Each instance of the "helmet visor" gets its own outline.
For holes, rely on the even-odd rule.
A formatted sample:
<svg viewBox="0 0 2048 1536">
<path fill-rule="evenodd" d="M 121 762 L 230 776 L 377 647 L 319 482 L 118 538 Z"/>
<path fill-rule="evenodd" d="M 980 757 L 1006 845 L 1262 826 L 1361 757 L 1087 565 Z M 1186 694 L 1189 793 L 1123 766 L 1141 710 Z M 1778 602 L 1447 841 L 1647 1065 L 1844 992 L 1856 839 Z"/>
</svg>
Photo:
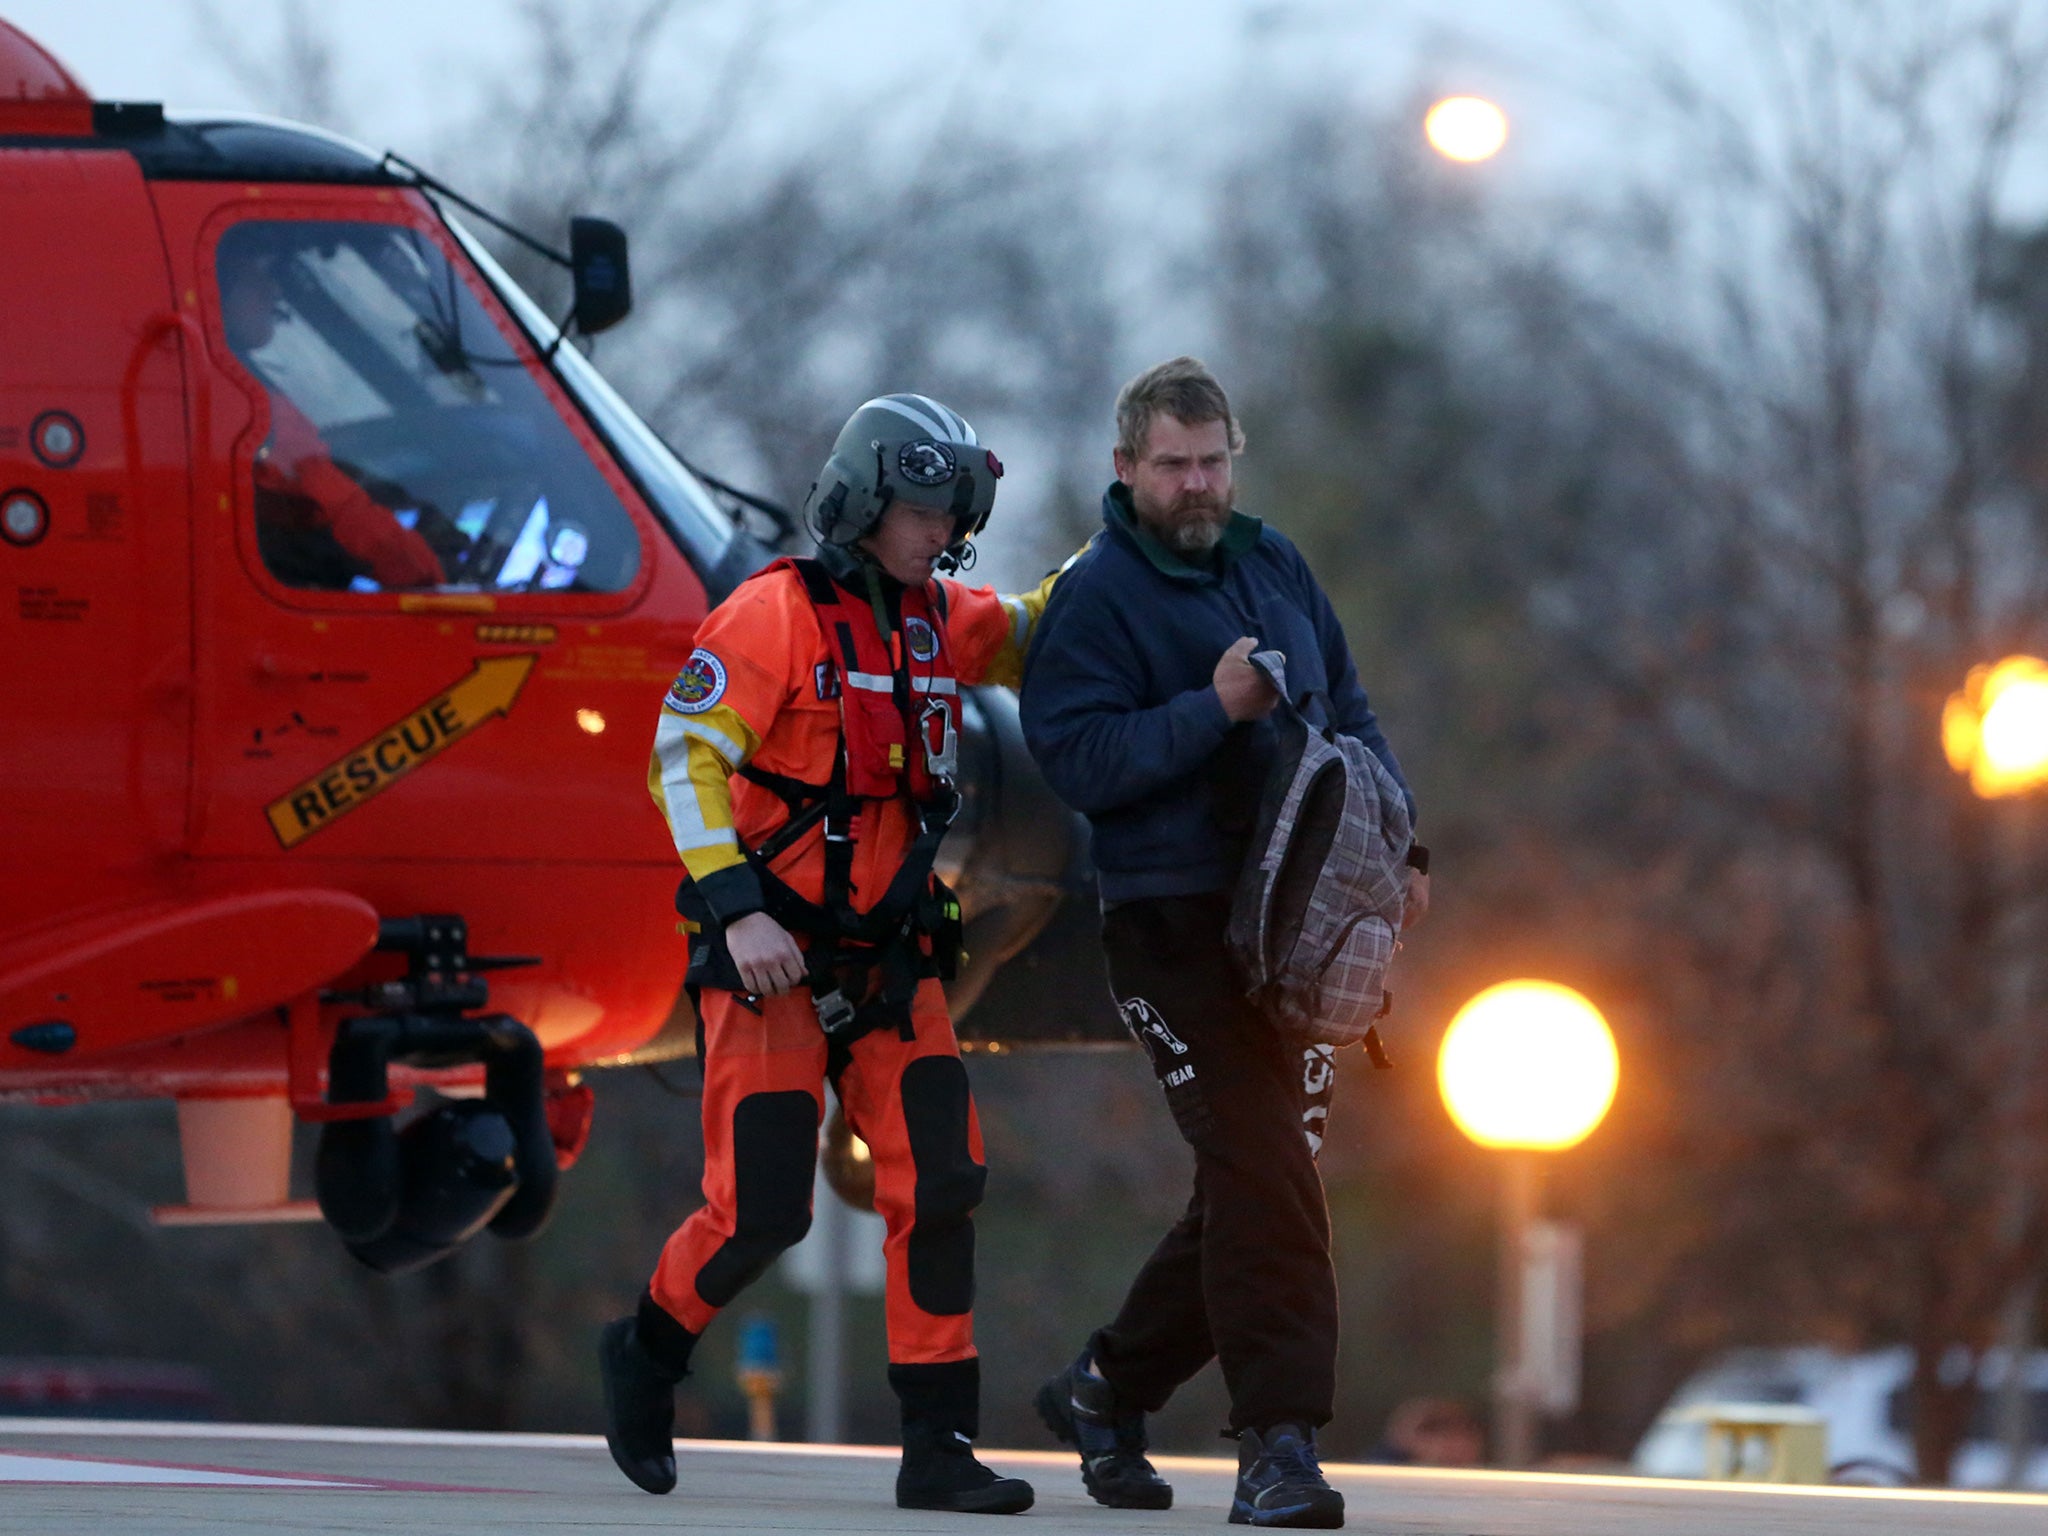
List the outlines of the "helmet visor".
<svg viewBox="0 0 2048 1536">
<path fill-rule="evenodd" d="M 1004 471 L 995 454 L 980 446 L 921 437 L 877 445 L 882 471 L 882 484 L 889 498 L 949 511 L 954 519 L 956 541 L 979 531 L 985 525 L 992 510 L 997 481 Z"/>
</svg>

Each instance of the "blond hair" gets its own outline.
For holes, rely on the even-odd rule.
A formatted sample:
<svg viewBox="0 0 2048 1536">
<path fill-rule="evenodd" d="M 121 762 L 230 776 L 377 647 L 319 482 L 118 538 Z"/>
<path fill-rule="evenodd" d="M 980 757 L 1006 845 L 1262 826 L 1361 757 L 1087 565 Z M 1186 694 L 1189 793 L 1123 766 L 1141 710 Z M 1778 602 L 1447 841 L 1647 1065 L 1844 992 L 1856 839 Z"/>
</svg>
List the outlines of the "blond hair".
<svg viewBox="0 0 2048 1536">
<path fill-rule="evenodd" d="M 1116 398 L 1117 451 L 1133 459 L 1140 458 L 1153 421 L 1162 412 L 1191 427 L 1219 420 L 1225 423 L 1231 453 L 1242 453 L 1245 443 L 1244 433 L 1232 414 L 1225 392 L 1205 364 L 1190 356 L 1180 356 L 1149 368 L 1126 383 Z"/>
</svg>

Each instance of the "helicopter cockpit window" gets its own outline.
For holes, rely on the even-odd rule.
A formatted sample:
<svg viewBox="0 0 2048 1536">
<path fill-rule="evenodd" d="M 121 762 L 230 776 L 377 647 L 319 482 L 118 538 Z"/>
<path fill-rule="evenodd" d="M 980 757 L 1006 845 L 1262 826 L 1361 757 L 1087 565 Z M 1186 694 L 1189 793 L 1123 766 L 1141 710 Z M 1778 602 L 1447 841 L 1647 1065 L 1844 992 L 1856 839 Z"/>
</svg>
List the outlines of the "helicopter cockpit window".
<svg viewBox="0 0 2048 1536">
<path fill-rule="evenodd" d="M 270 395 L 270 431 L 255 464 L 256 543 L 271 574 L 290 586 L 367 592 L 397 589 L 454 592 L 613 592 L 631 583 L 642 557 L 634 521 L 511 345 L 430 237 L 390 223 L 245 221 L 223 235 L 216 259 L 223 327 L 234 352 Z"/>
</svg>

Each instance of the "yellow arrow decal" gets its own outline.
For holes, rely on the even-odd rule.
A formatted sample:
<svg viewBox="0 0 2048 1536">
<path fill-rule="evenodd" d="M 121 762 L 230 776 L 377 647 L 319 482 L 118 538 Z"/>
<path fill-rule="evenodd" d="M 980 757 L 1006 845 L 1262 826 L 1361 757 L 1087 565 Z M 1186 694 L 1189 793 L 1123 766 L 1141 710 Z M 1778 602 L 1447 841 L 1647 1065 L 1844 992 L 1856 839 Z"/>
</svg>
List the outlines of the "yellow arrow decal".
<svg viewBox="0 0 2048 1536">
<path fill-rule="evenodd" d="M 536 661 L 534 654 L 479 659 L 466 676 L 267 806 L 267 817 L 281 844 L 288 849 L 363 804 L 494 717 L 509 712 Z"/>
</svg>

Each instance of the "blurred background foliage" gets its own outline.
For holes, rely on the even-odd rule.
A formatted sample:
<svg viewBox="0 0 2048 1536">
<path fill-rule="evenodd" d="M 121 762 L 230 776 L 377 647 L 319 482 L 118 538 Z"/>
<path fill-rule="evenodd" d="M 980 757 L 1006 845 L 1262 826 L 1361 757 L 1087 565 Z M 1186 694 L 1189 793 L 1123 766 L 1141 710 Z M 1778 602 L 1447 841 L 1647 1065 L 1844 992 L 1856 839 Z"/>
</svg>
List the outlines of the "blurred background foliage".
<svg viewBox="0 0 2048 1536">
<path fill-rule="evenodd" d="M 1676 1382 L 1729 1343 L 1913 1344 L 1921 1474 L 1940 1478 L 1975 1389 L 1954 1363 L 2035 1327 L 2048 1188 L 2037 813 L 1975 801 L 1939 758 L 1939 705 L 1972 664 L 2047 644 L 2048 233 L 2009 220 L 2002 195 L 2016 153 L 2038 142 L 2044 41 L 2025 4 L 1741 6 L 1763 92 L 1739 100 L 1654 52 L 1629 56 L 1615 114 L 1670 145 L 1671 176 L 1537 197 L 1427 158 L 1413 127 L 1427 90 L 1364 113 L 1305 98 L 1275 110 L 1263 138 L 1190 154 L 1195 120 L 1162 124 L 1145 157 L 1009 142 L 963 91 L 954 134 L 910 145 L 859 103 L 816 141 L 771 149 L 746 132 L 757 33 L 683 0 L 592 8 L 535 0 L 513 9 L 532 61 L 419 159 L 536 231 L 587 210 L 630 226 L 639 310 L 597 360 L 693 463 L 795 505 L 849 405 L 881 389 L 919 388 L 964 409 L 1014 465 L 985 573 L 1031 581 L 1095 526 L 1118 382 L 1170 351 L 1200 351 L 1220 372 L 1249 431 L 1239 499 L 1299 542 L 1332 595 L 1377 708 L 1418 790 L 1438 869 L 1436 911 L 1399 963 L 1392 1074 L 1345 1062 L 1326 1163 L 1346 1314 L 1334 1456 L 1364 1453 L 1394 1402 L 1420 1392 L 1484 1398 L 1490 1365 L 1494 1169 L 1448 1125 L 1431 1074 L 1435 1043 L 1460 1002 L 1492 980 L 1539 973 L 1591 994 L 1618 1032 L 1624 1086 L 1607 1126 L 1554 1170 L 1553 1205 L 1589 1226 L 1588 1405 L 1554 1445 L 1623 1456 Z M 484 1428 L 595 1428 L 594 1329 L 637 1293 L 663 1235 L 697 1200 L 696 1104 L 639 1070 L 597 1074 L 597 1130 L 549 1232 L 524 1249 L 483 1242 L 431 1272 L 393 1282 L 353 1268 L 324 1230 L 153 1231 L 143 1203 L 178 1197 L 168 1106 L 0 1110 L 0 1353 L 126 1354 L 203 1363 L 240 1416 Z M 988 1439 L 1037 1444 L 1029 1393 L 1105 1315 L 1184 1195 L 1187 1163 L 1135 1052 L 974 1059 L 993 1175 L 979 1224 Z M 280 58 L 221 51 L 285 113 L 353 131 L 319 25 L 298 7 Z M 738 1433 L 731 1327 L 717 1331 L 687 1392 L 685 1432 Z M 855 1438 L 891 1436 L 877 1302 L 853 1313 Z M 782 1322 L 788 1429 L 801 1426 L 803 1300 L 771 1275 L 739 1305 Z M 1155 1444 L 1209 1452 L 1224 1409 L 1211 1372 L 1158 1420 Z M 651 38 L 698 31 L 705 43 L 688 88 L 647 73 Z M 556 275 L 503 248 L 506 263 L 558 310 Z"/>
</svg>

